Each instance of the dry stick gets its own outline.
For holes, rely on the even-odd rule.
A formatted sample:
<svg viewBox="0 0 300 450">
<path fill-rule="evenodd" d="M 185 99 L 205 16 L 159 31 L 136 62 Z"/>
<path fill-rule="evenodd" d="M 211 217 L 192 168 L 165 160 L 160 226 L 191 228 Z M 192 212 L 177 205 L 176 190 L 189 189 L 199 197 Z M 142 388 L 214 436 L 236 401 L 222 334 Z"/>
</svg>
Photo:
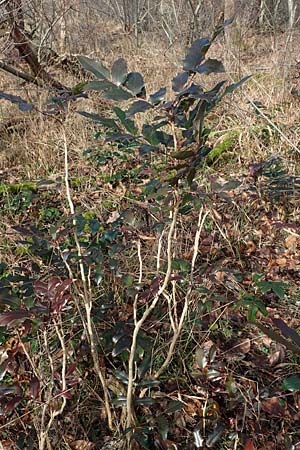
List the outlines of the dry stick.
<svg viewBox="0 0 300 450">
<path fill-rule="evenodd" d="M 90 341 L 91 351 L 95 371 L 99 378 L 104 394 L 104 401 L 107 417 L 109 429 L 113 430 L 112 412 L 111 412 L 108 389 L 106 384 L 104 371 L 102 372 L 99 362 L 99 357 L 97 349 L 93 327 L 93 323 L 91 318 L 92 304 L 91 292 L 88 289 L 88 285 L 84 269 L 82 258 L 82 253 L 80 244 L 76 230 L 76 225 L 75 210 L 70 191 L 68 164 L 68 148 L 65 130 L 63 129 L 64 152 L 65 160 L 65 181 L 66 193 L 71 215 L 73 217 L 74 237 L 75 242 L 79 259 L 79 263 L 82 283 L 84 292 L 84 304 L 86 312 L 86 316 L 88 336 Z"/>
<path fill-rule="evenodd" d="M 137 250 L 139 263 L 139 284 L 143 283 L 142 282 L 143 270 L 142 258 L 141 253 L 141 241 L 139 240 L 137 241 L 136 242 L 137 246 Z M 138 294 L 136 294 L 134 301 L 133 310 L 134 318 L 134 322 L 136 325 L 137 321 L 137 308 Z"/>
<path fill-rule="evenodd" d="M 67 351 L 64 338 L 63 331 L 61 332 L 56 321 L 54 319 L 54 326 L 61 345 L 62 351 L 62 366 L 61 373 L 62 387 L 61 391 L 58 395 L 61 397 L 61 392 L 65 393 L 67 391 L 66 378 L 67 356 Z M 54 420 L 57 416 L 62 414 L 65 408 L 66 404 L 66 398 L 63 394 L 62 398 L 62 402 L 61 406 L 59 410 L 54 410 L 50 409 L 50 418 L 46 427 L 45 431 L 42 430 L 39 445 L 39 450 L 44 450 L 45 444 L 48 440 L 48 436 L 49 432 Z M 43 422 L 44 424 L 46 411 L 49 405 L 49 401 L 44 405 L 43 412 Z M 54 372 L 54 367 L 52 358 L 49 352 L 50 363 L 52 370 L 52 377 Z M 45 333 L 43 338 L 47 339 Z"/>
<path fill-rule="evenodd" d="M 182 330 L 184 323 L 188 310 L 189 302 L 193 287 L 194 275 L 195 264 L 198 253 L 200 237 L 203 226 L 206 218 L 209 213 L 208 211 L 203 214 L 203 206 L 202 206 L 199 213 L 198 219 L 197 230 L 195 236 L 194 243 L 194 247 L 191 265 L 190 280 L 190 285 L 185 297 L 184 306 L 180 318 L 179 323 L 173 335 L 166 359 L 158 371 L 154 375 L 155 378 L 158 378 L 168 366 L 173 356 L 175 347 Z"/>
<path fill-rule="evenodd" d="M 127 413 L 127 419 L 126 424 L 127 428 L 130 428 L 132 424 L 133 413 L 132 396 L 134 377 L 134 360 L 137 344 L 137 340 L 138 334 L 142 326 L 158 302 L 159 299 L 165 290 L 169 282 L 171 274 L 172 266 L 172 259 L 171 255 L 172 249 L 172 239 L 176 223 L 177 216 L 178 210 L 178 204 L 174 208 L 172 221 L 170 227 L 167 238 L 167 269 L 162 286 L 160 288 L 151 303 L 146 309 L 143 314 L 140 320 L 136 322 L 133 332 L 132 343 L 130 351 L 128 366 L 128 378 L 127 399 L 126 403 Z"/>
</svg>

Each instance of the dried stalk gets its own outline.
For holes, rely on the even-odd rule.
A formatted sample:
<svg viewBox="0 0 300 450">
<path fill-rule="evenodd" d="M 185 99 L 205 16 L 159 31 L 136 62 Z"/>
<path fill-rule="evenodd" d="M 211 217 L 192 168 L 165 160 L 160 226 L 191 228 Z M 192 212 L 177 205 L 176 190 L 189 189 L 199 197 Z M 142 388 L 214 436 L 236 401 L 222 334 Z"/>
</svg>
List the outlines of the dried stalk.
<svg viewBox="0 0 300 450">
<path fill-rule="evenodd" d="M 113 428 L 112 412 L 111 411 L 109 394 L 105 378 L 104 370 L 101 369 L 99 362 L 99 356 L 96 344 L 95 334 L 91 316 L 92 306 L 92 295 L 90 290 L 88 287 L 88 282 L 85 274 L 80 243 L 78 237 L 76 230 L 76 223 L 75 210 L 71 195 L 69 182 L 68 159 L 68 146 L 65 131 L 63 128 L 64 155 L 65 157 L 65 180 L 66 194 L 72 219 L 74 230 L 74 239 L 79 259 L 79 263 L 81 278 L 83 289 L 83 297 L 86 314 L 86 324 L 93 362 L 95 371 L 99 378 L 103 390 L 105 407 L 109 429 L 112 430 Z"/>
<path fill-rule="evenodd" d="M 163 283 L 155 296 L 149 306 L 147 306 L 140 320 L 135 322 L 135 326 L 133 332 L 132 342 L 130 352 L 128 366 L 128 376 L 127 399 L 126 403 L 127 415 L 126 427 L 128 428 L 132 427 L 134 414 L 133 407 L 133 389 L 134 377 L 134 361 L 137 344 L 137 340 L 138 334 L 141 328 L 146 320 L 157 304 L 161 295 L 163 294 L 169 282 L 171 274 L 172 256 L 172 245 L 173 237 L 177 218 L 178 208 L 178 204 L 174 208 L 172 221 L 170 227 L 167 238 L 167 268 Z M 156 257 L 160 260 L 160 254 Z M 137 312 L 135 311 L 135 316 L 137 316 Z M 135 303 L 135 309 L 137 306 Z"/>
</svg>

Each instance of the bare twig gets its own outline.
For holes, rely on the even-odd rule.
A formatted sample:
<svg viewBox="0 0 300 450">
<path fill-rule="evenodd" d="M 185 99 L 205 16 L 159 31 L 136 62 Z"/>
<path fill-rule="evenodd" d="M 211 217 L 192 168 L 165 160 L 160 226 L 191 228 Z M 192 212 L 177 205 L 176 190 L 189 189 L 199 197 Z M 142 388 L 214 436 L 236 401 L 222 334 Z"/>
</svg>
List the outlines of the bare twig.
<svg viewBox="0 0 300 450">
<path fill-rule="evenodd" d="M 154 375 L 155 378 L 158 378 L 168 366 L 173 357 L 176 344 L 181 334 L 185 319 L 188 312 L 188 308 L 193 287 L 194 283 L 194 276 L 195 264 L 198 253 L 200 236 L 206 218 L 208 214 L 208 211 L 203 214 L 203 207 L 201 207 L 198 218 L 198 223 L 194 241 L 190 275 L 190 285 L 185 297 L 184 306 L 178 323 L 178 325 L 174 319 L 171 322 L 174 332 L 169 348 L 167 356 L 164 362 L 159 369 Z M 172 313 L 169 307 L 169 314 L 173 314 Z M 177 305 L 174 305 L 175 310 Z M 176 325 L 175 328 L 174 321 Z"/>
</svg>

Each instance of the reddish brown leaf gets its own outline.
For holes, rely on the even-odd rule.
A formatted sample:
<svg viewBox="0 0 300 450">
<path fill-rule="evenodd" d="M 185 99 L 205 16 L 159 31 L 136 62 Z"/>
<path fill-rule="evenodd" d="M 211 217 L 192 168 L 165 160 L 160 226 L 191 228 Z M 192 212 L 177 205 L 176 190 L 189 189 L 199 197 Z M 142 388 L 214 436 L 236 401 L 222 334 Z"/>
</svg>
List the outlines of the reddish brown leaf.
<svg viewBox="0 0 300 450">
<path fill-rule="evenodd" d="M 34 377 L 31 382 L 29 387 L 29 391 L 31 396 L 33 399 L 37 399 L 39 395 L 40 388 L 40 384 L 38 379 L 35 377 Z"/>
<path fill-rule="evenodd" d="M 243 450 L 256 450 L 255 445 L 254 447 L 253 441 L 252 439 L 248 439 L 245 445 Z"/>
<path fill-rule="evenodd" d="M 30 314 L 28 311 L 24 310 L 18 310 L 20 311 L 9 312 L 1 314 L 0 315 L 0 326 L 8 326 L 12 325 L 14 321 L 23 321 L 30 318 Z"/>
<path fill-rule="evenodd" d="M 7 402 L 5 406 L 5 412 L 8 413 L 13 412 L 16 407 L 23 399 L 23 397 L 21 396 L 17 396 Z"/>
</svg>

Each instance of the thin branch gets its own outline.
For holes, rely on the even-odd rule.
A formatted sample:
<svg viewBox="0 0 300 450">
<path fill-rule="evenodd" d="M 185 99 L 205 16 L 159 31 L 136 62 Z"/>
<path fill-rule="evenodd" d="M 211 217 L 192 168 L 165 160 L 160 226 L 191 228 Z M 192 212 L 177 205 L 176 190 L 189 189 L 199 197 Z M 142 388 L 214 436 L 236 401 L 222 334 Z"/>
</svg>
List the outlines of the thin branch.
<svg viewBox="0 0 300 450">
<path fill-rule="evenodd" d="M 22 72 L 7 64 L 0 60 L 0 69 L 1 69 L 17 77 L 22 79 L 27 82 L 32 83 L 40 87 L 41 87 L 45 86 L 43 82 L 37 78 L 29 74 Z"/>
</svg>

